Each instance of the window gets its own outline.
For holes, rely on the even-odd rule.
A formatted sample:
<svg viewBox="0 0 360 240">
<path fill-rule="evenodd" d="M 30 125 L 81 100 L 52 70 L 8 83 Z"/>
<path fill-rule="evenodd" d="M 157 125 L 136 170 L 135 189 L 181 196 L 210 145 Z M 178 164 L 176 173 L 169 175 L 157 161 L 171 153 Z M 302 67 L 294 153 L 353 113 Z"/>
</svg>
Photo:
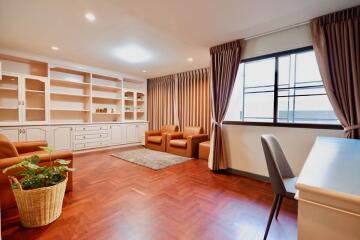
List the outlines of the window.
<svg viewBox="0 0 360 240">
<path fill-rule="evenodd" d="M 325 91 L 316 60 L 315 55 L 312 48 L 304 48 L 271 55 L 250 60 L 245 60 L 240 64 L 233 92 L 225 119 L 225 121 L 249 122 L 256 123 L 254 122 L 277 124 L 302 124 L 337 125 L 340 123 L 334 113 Z"/>
</svg>

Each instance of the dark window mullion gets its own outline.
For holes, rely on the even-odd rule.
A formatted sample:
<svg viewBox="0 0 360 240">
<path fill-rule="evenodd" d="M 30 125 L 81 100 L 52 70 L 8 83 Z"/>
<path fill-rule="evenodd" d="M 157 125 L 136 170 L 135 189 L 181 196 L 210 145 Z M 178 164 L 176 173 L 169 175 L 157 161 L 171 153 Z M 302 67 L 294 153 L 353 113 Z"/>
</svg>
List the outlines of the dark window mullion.
<svg viewBox="0 0 360 240">
<path fill-rule="evenodd" d="M 275 73 L 274 78 L 275 76 L 274 89 L 274 104 L 273 119 L 273 123 L 277 124 L 278 110 L 278 62 L 279 58 L 277 55 L 275 58 Z"/>
</svg>

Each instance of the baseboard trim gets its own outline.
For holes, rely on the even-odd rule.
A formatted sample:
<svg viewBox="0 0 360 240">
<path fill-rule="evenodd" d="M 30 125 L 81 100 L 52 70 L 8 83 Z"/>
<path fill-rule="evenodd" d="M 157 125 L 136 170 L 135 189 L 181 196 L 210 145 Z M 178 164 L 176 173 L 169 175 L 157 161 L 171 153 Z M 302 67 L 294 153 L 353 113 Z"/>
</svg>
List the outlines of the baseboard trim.
<svg viewBox="0 0 360 240">
<path fill-rule="evenodd" d="M 240 170 L 229 168 L 231 169 L 227 169 L 228 172 L 232 174 L 240 176 L 249 178 L 260 181 L 269 183 L 270 182 L 270 178 L 266 176 L 260 175 L 253 173 L 247 172 Z"/>
<path fill-rule="evenodd" d="M 117 145 L 105 147 L 99 148 L 86 149 L 84 150 L 73 151 L 73 155 L 77 157 L 89 154 L 96 152 L 104 152 L 112 150 L 128 148 L 139 147 L 143 145 L 139 143 L 134 143 L 136 144 Z"/>
</svg>

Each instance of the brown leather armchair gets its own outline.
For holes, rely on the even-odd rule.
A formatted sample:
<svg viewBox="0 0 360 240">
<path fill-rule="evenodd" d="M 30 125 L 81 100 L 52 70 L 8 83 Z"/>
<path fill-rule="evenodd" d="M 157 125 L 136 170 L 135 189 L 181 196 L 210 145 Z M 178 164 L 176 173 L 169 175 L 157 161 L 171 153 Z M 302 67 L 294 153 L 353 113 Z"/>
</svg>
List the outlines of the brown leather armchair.
<svg viewBox="0 0 360 240">
<path fill-rule="evenodd" d="M 167 141 L 166 152 L 187 157 L 197 157 L 198 153 L 198 146 L 200 142 L 203 142 L 208 140 L 208 136 L 207 134 L 203 134 L 203 128 L 201 127 L 185 127 L 184 131 L 182 132 L 175 133 L 169 134 L 167 136 Z"/>
<path fill-rule="evenodd" d="M 46 151 L 41 150 L 40 147 L 47 146 L 47 141 L 37 141 L 19 142 L 13 143 L 8 140 L 4 135 L 0 134 L 0 195 L 1 211 L 15 206 L 16 205 L 15 201 L 10 185 L 8 178 L 4 173 L 3 175 L 2 169 L 17 163 L 21 161 L 25 158 L 37 154 L 40 158 L 40 165 L 46 165 L 50 164 L 50 160 L 49 155 Z M 51 156 L 53 160 L 58 159 L 72 160 L 73 156 L 72 152 L 64 151 L 59 152 L 53 152 Z M 66 191 L 72 191 L 72 174 L 73 173 L 69 172 L 67 186 Z M 73 161 L 70 162 L 69 168 L 73 166 Z"/>
<path fill-rule="evenodd" d="M 161 127 L 160 131 L 146 131 L 145 134 L 145 147 L 154 150 L 166 152 L 166 134 L 169 133 L 177 132 L 178 130 L 178 126 L 176 125 L 165 125 Z"/>
</svg>

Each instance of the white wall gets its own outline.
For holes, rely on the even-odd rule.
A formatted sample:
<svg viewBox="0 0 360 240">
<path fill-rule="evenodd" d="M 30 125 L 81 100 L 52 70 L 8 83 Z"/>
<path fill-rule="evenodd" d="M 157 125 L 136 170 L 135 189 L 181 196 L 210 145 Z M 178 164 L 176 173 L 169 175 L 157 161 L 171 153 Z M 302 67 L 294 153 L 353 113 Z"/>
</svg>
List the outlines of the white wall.
<svg viewBox="0 0 360 240">
<path fill-rule="evenodd" d="M 264 126 L 233 125 L 224 125 L 224 131 L 226 150 L 229 162 L 230 168 L 260 175 L 268 176 L 266 164 L 260 138 L 261 134 L 273 134 L 278 138 L 282 147 L 295 174 L 298 175 L 317 136 L 329 136 L 342 137 L 342 131 L 338 130 L 332 130 L 301 128 L 270 127 Z M 243 59 L 292 49 L 299 48 L 311 45 L 311 39 L 309 25 L 303 25 L 295 28 L 257 38 L 251 39 L 247 41 L 243 53 Z"/>
<path fill-rule="evenodd" d="M 295 174 L 298 175 L 317 136 L 325 136 L 342 137 L 342 130 L 336 130 L 319 129 L 299 128 L 275 127 L 240 125 L 224 125 L 224 130 L 225 142 L 228 159 L 230 162 L 230 168 L 252 173 L 264 176 L 268 176 L 266 164 L 260 138 L 261 134 L 272 134 L 277 137 L 290 164 Z"/>
</svg>

